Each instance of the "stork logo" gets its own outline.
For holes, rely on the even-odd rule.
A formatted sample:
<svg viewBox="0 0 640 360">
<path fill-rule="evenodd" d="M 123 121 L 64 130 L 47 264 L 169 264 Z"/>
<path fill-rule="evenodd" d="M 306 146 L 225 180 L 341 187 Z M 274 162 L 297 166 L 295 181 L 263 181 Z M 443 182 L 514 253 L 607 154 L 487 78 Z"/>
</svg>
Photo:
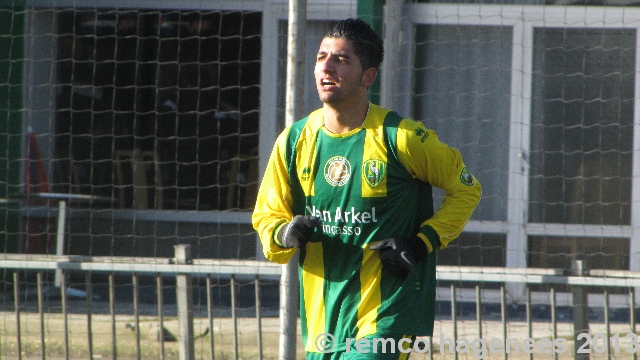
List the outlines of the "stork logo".
<svg viewBox="0 0 640 360">
<path fill-rule="evenodd" d="M 381 160 L 377 159 L 370 159 L 365 162 L 363 166 L 363 173 L 365 177 L 366 182 L 373 188 L 377 187 L 384 179 L 386 175 L 386 163 Z"/>
<path fill-rule="evenodd" d="M 349 162 L 346 158 L 340 156 L 336 156 L 328 160 L 324 167 L 324 173 L 326 181 L 331 185 L 337 187 L 342 186 L 346 184 L 350 178 L 351 174 L 351 166 Z"/>
</svg>

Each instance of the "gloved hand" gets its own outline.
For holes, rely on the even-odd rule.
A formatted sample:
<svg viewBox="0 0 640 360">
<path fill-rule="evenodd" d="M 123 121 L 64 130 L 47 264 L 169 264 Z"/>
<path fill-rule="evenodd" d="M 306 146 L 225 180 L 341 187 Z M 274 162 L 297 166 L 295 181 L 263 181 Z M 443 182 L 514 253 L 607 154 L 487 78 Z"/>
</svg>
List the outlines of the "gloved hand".
<svg viewBox="0 0 640 360">
<path fill-rule="evenodd" d="M 385 268 L 395 275 L 402 278 L 406 278 L 411 270 L 415 267 L 418 262 L 426 258 L 428 254 L 428 250 L 426 244 L 417 235 L 407 240 L 392 238 L 379 241 L 370 247 L 371 250 L 378 250 L 380 259 L 384 268 Z"/>
<path fill-rule="evenodd" d="M 296 215 L 292 220 L 292 221 L 282 227 L 277 234 L 277 239 L 285 248 L 300 247 L 306 244 L 311 238 L 315 229 L 322 230 L 320 220 L 314 216 L 308 216 Z"/>
</svg>

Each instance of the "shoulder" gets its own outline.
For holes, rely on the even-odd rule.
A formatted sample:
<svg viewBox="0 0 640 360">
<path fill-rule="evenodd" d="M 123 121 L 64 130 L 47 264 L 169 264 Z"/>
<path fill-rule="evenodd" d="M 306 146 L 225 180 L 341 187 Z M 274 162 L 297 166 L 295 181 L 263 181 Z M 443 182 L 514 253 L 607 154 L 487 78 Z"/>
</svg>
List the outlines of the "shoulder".
<svg viewBox="0 0 640 360">
<path fill-rule="evenodd" d="M 420 121 L 408 118 L 404 118 L 399 122 L 395 136 L 397 151 L 401 159 L 405 154 L 408 158 L 419 157 L 424 157 L 439 151 L 438 148 L 443 150 L 448 147 L 441 142 L 434 130 L 428 128 Z"/>
<path fill-rule="evenodd" d="M 288 143 L 292 144 L 297 142 L 301 136 L 308 136 L 309 133 L 316 131 L 322 126 L 322 117 L 320 109 L 311 113 L 307 116 L 301 119 L 296 121 L 292 124 L 285 127 L 278 137 L 276 143 L 282 145 Z"/>
<path fill-rule="evenodd" d="M 319 131 L 323 123 L 323 117 L 322 108 L 314 111 L 304 118 L 300 119 L 290 126 L 288 136 L 294 143 L 297 142 L 300 137 L 304 138 Z"/>
<path fill-rule="evenodd" d="M 435 131 L 426 128 L 422 122 L 414 119 L 404 117 L 393 111 L 372 104 L 371 110 L 376 122 L 379 127 L 384 127 L 387 134 L 392 142 L 397 142 L 403 145 L 412 145 L 423 144 L 432 140 L 438 140 Z"/>
<path fill-rule="evenodd" d="M 429 138 L 433 139 L 437 138 L 435 131 L 426 128 L 422 122 L 416 120 L 405 118 L 399 124 L 398 129 L 399 135 L 405 137 L 408 141 L 412 142 L 417 141 L 421 143 L 425 143 Z"/>
<path fill-rule="evenodd" d="M 428 130 L 422 122 L 409 118 L 404 117 L 392 110 L 387 109 L 371 103 L 370 111 L 370 115 L 377 126 L 383 126 L 389 129 L 393 129 L 405 135 L 414 133 L 420 136 L 424 135 L 426 133 L 435 133 L 431 130 Z"/>
<path fill-rule="evenodd" d="M 315 134 L 321 127 L 323 122 L 322 113 L 320 110 L 316 110 L 306 117 L 301 119 L 286 127 L 278 136 L 275 145 L 276 151 L 284 161 L 290 162 L 293 156 L 295 156 L 299 144 L 307 139 L 315 138 Z"/>
</svg>

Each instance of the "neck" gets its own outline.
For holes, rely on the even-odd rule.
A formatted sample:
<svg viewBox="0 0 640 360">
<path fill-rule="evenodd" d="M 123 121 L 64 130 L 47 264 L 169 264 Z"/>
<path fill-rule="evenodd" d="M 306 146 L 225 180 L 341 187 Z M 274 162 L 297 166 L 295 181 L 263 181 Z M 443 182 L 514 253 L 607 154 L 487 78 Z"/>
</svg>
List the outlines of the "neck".
<svg viewBox="0 0 640 360">
<path fill-rule="evenodd" d="M 323 107 L 325 128 L 335 134 L 342 134 L 353 130 L 363 125 L 369 109 L 369 102 L 367 101 L 356 106 L 352 105 L 343 108 L 339 108 L 330 104 L 325 103 Z"/>
</svg>

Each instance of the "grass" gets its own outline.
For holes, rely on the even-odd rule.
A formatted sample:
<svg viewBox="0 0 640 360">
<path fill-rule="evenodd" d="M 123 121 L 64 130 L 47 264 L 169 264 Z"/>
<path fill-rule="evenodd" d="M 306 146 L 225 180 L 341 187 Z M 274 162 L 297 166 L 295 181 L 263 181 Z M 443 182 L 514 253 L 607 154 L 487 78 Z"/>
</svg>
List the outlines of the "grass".
<svg viewBox="0 0 640 360">
<path fill-rule="evenodd" d="M 136 331 L 130 329 L 135 319 L 130 315 L 117 315 L 115 329 L 117 358 L 113 352 L 111 315 L 95 314 L 91 318 L 91 341 L 94 359 L 137 359 L 139 351 L 141 359 L 161 359 L 161 343 L 158 339 L 159 325 L 155 316 L 140 316 L 139 321 L 139 348 Z M 24 312 L 20 314 L 21 348 L 18 356 L 16 317 L 15 312 L 0 312 L 0 360 L 27 359 L 42 359 L 39 314 Z M 89 332 L 86 314 L 67 314 L 69 351 L 69 359 L 89 359 Z M 59 313 L 45 313 L 44 318 L 45 359 L 64 359 L 65 352 L 63 316 Z M 235 350 L 232 318 L 214 318 L 213 325 L 215 359 L 235 359 Z M 257 320 L 253 318 L 238 318 L 238 359 L 258 359 L 258 337 Z M 262 318 L 262 345 L 263 359 L 277 359 L 279 348 L 279 318 Z M 447 352 L 440 354 L 440 338 L 452 338 L 453 328 L 451 321 L 437 321 L 433 339 L 434 359 L 453 359 L 454 355 Z M 557 355 L 561 359 L 573 359 L 572 327 L 570 323 L 558 323 L 558 338 L 565 338 L 568 351 Z M 459 321 L 457 325 L 458 337 L 472 341 L 478 337 L 477 324 L 472 321 Z M 210 359 L 210 338 L 207 334 L 196 338 L 194 352 L 196 359 Z M 483 339 L 502 338 L 502 324 L 498 321 L 485 321 L 483 325 Z M 510 321 L 507 325 L 508 337 L 521 341 L 527 337 L 526 323 Z M 551 337 L 551 326 L 547 323 L 534 323 L 532 328 L 535 341 Z M 179 342 L 174 341 L 164 341 L 164 359 L 178 359 L 180 354 Z M 179 331 L 177 317 L 166 316 L 163 327 L 178 338 Z M 194 331 L 196 335 L 204 333 L 208 325 L 207 318 L 197 317 L 194 321 Z M 619 334 L 621 339 L 628 333 L 629 326 L 624 324 L 612 324 L 611 335 Z M 458 359 L 484 358 L 470 350 L 465 353 L 458 353 Z M 603 324 L 592 324 L 589 332 L 593 334 L 606 332 Z M 508 359 L 528 359 L 527 353 L 511 351 Z M 485 352 L 485 359 L 503 359 L 503 352 Z M 618 359 L 631 359 L 631 355 L 623 350 L 611 357 Z M 297 359 L 304 359 L 304 352 L 300 339 L 297 346 Z M 411 354 L 411 360 L 429 359 L 429 354 Z M 536 353 L 534 359 L 553 359 L 553 355 Z M 593 353 L 590 359 L 604 359 L 607 355 Z M 621 340 L 622 347 L 628 343 Z"/>
<path fill-rule="evenodd" d="M 130 316 L 118 315 L 116 319 L 116 343 L 117 359 L 137 359 L 138 351 L 141 359 L 160 359 L 161 343 L 158 339 L 159 326 L 156 317 L 139 317 L 139 350 L 138 349 L 137 333 L 128 326 L 134 324 L 134 318 Z M 91 338 L 93 359 L 114 359 L 111 315 L 92 315 Z M 68 329 L 69 359 L 89 359 L 89 334 L 86 315 L 70 314 L 67 317 Z M 40 339 L 40 326 L 38 314 L 28 313 L 21 313 L 20 330 L 21 354 L 23 359 L 34 358 L 42 358 Z M 65 354 L 63 316 L 59 314 L 44 314 L 45 355 L 47 359 L 63 358 Z M 235 350 L 232 318 L 217 318 L 213 320 L 214 328 L 214 337 L 213 346 L 216 359 L 235 359 Z M 238 357 L 242 359 L 258 359 L 258 335 L 256 318 L 238 318 Z M 18 349 L 17 330 L 14 313 L 2 312 L 0 316 L 0 359 L 18 359 Z M 262 339 L 263 359 L 277 359 L 279 347 L 279 318 L 262 318 Z M 202 336 L 208 326 L 206 318 L 196 318 L 194 322 L 195 340 L 194 353 L 196 359 L 210 359 L 210 339 L 208 334 Z M 165 359 L 178 359 L 180 354 L 179 343 L 175 341 L 164 341 Z M 165 317 L 164 327 L 177 338 L 179 333 L 178 320 L 174 317 Z M 298 349 L 299 358 L 305 358 L 300 343 Z"/>
</svg>

